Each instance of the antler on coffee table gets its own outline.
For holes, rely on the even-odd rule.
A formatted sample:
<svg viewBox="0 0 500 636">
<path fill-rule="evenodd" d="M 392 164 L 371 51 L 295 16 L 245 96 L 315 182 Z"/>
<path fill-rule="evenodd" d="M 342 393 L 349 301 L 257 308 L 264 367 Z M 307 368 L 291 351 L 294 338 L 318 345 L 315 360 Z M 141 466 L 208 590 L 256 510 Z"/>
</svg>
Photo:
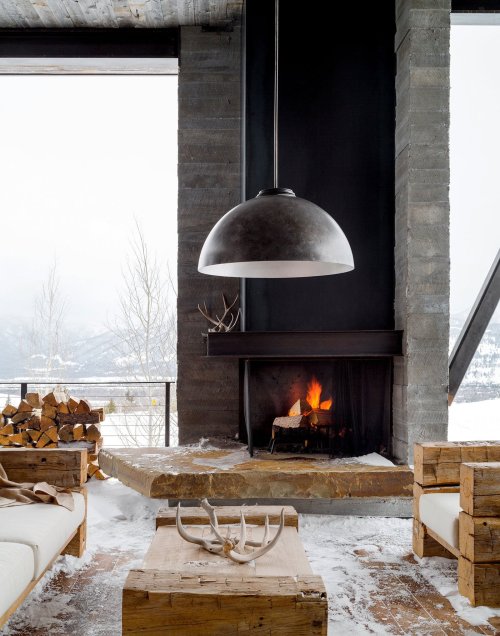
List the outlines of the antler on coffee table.
<svg viewBox="0 0 500 636">
<path fill-rule="evenodd" d="M 180 513 L 180 503 L 177 507 L 176 522 L 177 529 L 181 537 L 187 541 L 199 545 L 208 552 L 223 555 L 237 563 L 247 563 L 262 556 L 271 550 L 277 543 L 285 525 L 285 510 L 281 509 L 280 524 L 274 537 L 269 541 L 269 518 L 266 514 L 264 536 L 261 543 L 246 539 L 246 524 L 243 511 L 240 512 L 240 536 L 231 537 L 231 530 L 228 525 L 226 537 L 221 534 L 215 510 L 205 498 L 199 503 L 207 513 L 209 520 L 213 538 L 203 538 L 190 535 L 182 524 Z M 244 551 L 247 546 L 256 548 L 248 553 Z"/>
</svg>

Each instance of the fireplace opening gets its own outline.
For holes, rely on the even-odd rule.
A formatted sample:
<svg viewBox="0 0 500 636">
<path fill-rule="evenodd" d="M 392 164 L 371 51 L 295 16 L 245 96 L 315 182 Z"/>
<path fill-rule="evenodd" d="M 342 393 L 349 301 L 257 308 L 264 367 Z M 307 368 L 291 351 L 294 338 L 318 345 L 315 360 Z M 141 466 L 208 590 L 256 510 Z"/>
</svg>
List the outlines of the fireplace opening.
<svg viewBox="0 0 500 636">
<path fill-rule="evenodd" d="M 326 453 L 333 457 L 350 457 L 375 452 L 385 455 L 390 455 L 392 359 L 369 359 L 296 360 L 292 361 L 250 361 L 248 373 L 248 414 L 255 447 L 267 448 L 272 452 L 293 452 Z"/>
</svg>

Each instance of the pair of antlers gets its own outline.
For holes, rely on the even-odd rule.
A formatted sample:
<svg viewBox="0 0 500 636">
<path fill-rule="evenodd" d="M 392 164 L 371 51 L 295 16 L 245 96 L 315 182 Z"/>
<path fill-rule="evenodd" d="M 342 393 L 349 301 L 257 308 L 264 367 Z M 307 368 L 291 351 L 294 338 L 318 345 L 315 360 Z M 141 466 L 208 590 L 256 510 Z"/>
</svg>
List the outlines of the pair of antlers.
<svg viewBox="0 0 500 636">
<path fill-rule="evenodd" d="M 205 302 L 203 305 L 203 309 L 198 303 L 198 309 L 201 313 L 213 326 L 208 329 L 209 332 L 228 332 L 235 328 L 241 313 L 241 308 L 234 314 L 231 310 L 235 305 L 240 295 L 237 294 L 233 302 L 229 305 L 227 302 L 224 294 L 222 294 L 222 298 L 224 310 L 222 317 L 219 317 L 216 313 L 213 318 L 209 313 Z M 229 318 L 229 322 L 225 321 L 227 316 Z"/>
<path fill-rule="evenodd" d="M 281 512 L 280 524 L 274 537 L 269 541 L 269 519 L 267 514 L 265 520 L 265 528 L 262 542 L 247 540 L 246 524 L 243 511 L 240 512 L 240 536 L 231 537 L 231 530 L 228 526 L 225 538 L 221 533 L 215 510 L 205 498 L 200 503 L 201 507 L 206 511 L 208 515 L 213 538 L 203 538 L 191 535 L 186 530 L 182 524 L 180 513 L 180 502 L 177 507 L 176 522 L 177 529 L 181 537 L 187 541 L 199 545 L 208 552 L 223 555 L 237 563 L 247 563 L 262 556 L 271 550 L 276 544 L 283 530 L 285 521 L 285 513 L 283 508 Z M 246 546 L 257 548 L 247 553 L 245 550 Z"/>
</svg>

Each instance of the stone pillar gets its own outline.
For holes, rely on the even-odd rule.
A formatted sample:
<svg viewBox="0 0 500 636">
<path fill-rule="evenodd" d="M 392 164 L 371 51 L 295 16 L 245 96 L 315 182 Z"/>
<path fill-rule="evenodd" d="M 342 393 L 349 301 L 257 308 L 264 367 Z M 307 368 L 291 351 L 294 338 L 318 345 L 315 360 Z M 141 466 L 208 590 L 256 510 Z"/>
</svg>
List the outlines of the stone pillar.
<svg viewBox="0 0 500 636">
<path fill-rule="evenodd" d="M 396 94 L 396 134 L 395 155 L 396 183 L 395 257 L 396 277 L 395 302 L 395 327 L 404 330 L 404 358 L 395 360 L 393 403 L 393 454 L 399 461 L 412 463 L 414 441 L 447 440 L 448 407 L 447 403 L 448 371 L 449 309 L 449 80 L 450 0 L 396 0 L 396 27 L 395 49 L 397 58 Z"/>
<path fill-rule="evenodd" d="M 201 333 L 207 329 L 206 321 L 197 310 L 197 304 L 206 301 L 209 309 L 220 311 L 222 291 L 232 300 L 239 290 L 239 280 L 202 275 L 197 272 L 198 257 L 204 240 L 215 223 L 224 213 L 241 201 L 240 133 L 241 127 L 240 92 L 240 26 L 229 32 L 217 32 L 196 27 L 182 27 L 180 42 L 179 103 L 179 123 L 178 270 L 178 382 L 177 391 L 180 444 L 198 441 L 202 436 L 235 435 L 239 427 L 239 382 L 238 363 L 233 361 L 216 361 L 205 358 L 206 352 Z"/>
</svg>

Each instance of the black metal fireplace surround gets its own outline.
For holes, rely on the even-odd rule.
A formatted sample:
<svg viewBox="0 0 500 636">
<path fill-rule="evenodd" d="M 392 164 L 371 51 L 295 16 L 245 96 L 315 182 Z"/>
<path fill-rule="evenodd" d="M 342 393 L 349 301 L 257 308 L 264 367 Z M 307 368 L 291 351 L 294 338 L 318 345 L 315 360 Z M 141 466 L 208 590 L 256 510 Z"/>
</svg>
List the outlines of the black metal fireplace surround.
<svg viewBox="0 0 500 636">
<path fill-rule="evenodd" d="M 332 398 L 332 429 L 328 450 L 331 456 L 354 456 L 371 452 L 389 452 L 392 415 L 391 396 L 393 356 L 402 355 L 402 331 L 380 331 L 309 332 L 249 332 L 209 333 L 207 343 L 207 355 L 211 357 L 239 358 L 242 362 L 242 383 L 243 425 L 242 436 L 248 443 L 249 453 L 253 455 L 254 445 L 266 447 L 269 442 L 274 418 L 287 415 L 290 408 L 297 399 L 306 397 L 308 383 L 314 376 L 323 386 L 323 399 Z"/>
</svg>

